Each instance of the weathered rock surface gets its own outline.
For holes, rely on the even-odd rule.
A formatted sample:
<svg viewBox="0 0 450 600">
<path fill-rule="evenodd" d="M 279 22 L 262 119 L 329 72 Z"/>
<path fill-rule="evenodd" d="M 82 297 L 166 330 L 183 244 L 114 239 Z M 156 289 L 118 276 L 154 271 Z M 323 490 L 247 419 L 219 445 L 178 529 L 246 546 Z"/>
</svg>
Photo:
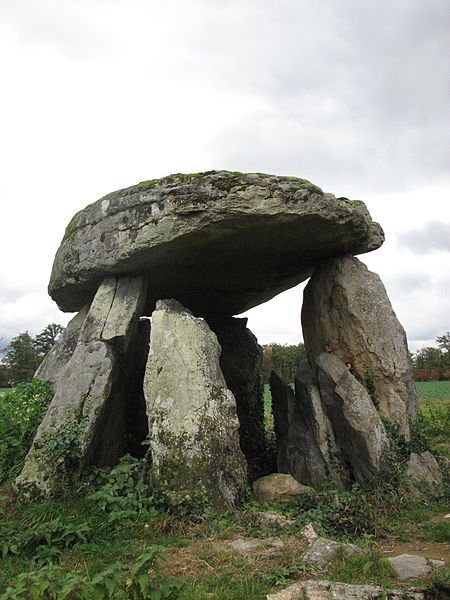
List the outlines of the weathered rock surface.
<svg viewBox="0 0 450 600">
<path fill-rule="evenodd" d="M 336 555 L 338 551 L 344 552 L 348 555 L 352 555 L 361 553 L 361 548 L 353 544 L 347 543 L 342 543 L 329 539 L 320 537 L 315 540 L 302 556 L 302 561 L 318 569 L 321 569 L 331 562 Z"/>
<path fill-rule="evenodd" d="M 151 343 L 144 384 L 149 420 L 150 450 L 153 463 L 153 474 L 155 481 L 160 483 L 169 495 L 174 494 L 179 498 L 203 495 L 217 508 L 233 506 L 239 498 L 246 483 L 246 468 L 245 459 L 239 447 L 238 421 L 234 396 L 227 387 L 219 363 L 221 349 L 216 336 L 203 319 L 197 318 L 175 300 L 160 300 L 152 316 Z"/>
<path fill-rule="evenodd" d="M 125 323 L 114 323 L 119 311 L 114 307 L 116 290 L 119 286 L 118 281 L 111 277 L 102 283 L 82 324 L 77 345 L 71 357 L 56 377 L 54 384 L 54 397 L 44 419 L 39 427 L 22 472 L 16 481 L 17 488 L 26 496 L 51 494 L 58 485 L 58 480 L 66 475 L 67 470 L 77 471 L 90 464 L 107 465 L 113 464 L 121 457 L 123 440 L 117 433 L 123 431 L 120 417 L 124 414 L 120 409 L 123 399 L 120 381 L 122 356 L 121 352 L 102 337 L 104 329 L 121 329 Z M 145 281 L 139 277 L 139 289 L 132 285 L 134 311 L 120 317 L 126 321 L 123 337 L 131 337 L 138 324 L 139 316 L 145 296 Z M 119 344 L 123 348 L 129 343 L 123 338 Z M 123 294 L 116 300 L 121 304 L 123 300 Z"/>
<path fill-rule="evenodd" d="M 246 327 L 248 319 L 244 318 L 221 317 L 223 318 L 207 318 L 208 325 L 217 336 L 222 350 L 220 356 L 220 366 L 228 387 L 235 397 L 238 417 L 240 425 L 239 432 L 240 444 L 247 461 L 249 476 L 251 481 L 267 473 L 268 462 L 264 421 L 263 387 L 262 376 L 262 364 L 263 350 L 253 333 Z"/>
<path fill-rule="evenodd" d="M 289 474 L 276 473 L 260 478 L 253 483 L 253 494 L 256 500 L 260 502 L 289 503 L 298 496 L 303 494 L 312 492 L 313 488 L 303 485 L 298 482 Z"/>
<path fill-rule="evenodd" d="M 268 529 L 279 530 L 285 529 L 293 526 L 297 522 L 293 519 L 290 519 L 283 515 L 279 513 L 271 511 L 262 511 L 254 514 L 254 520 L 260 527 Z"/>
<path fill-rule="evenodd" d="M 213 171 L 194 175 L 176 175 L 142 183 L 107 195 L 75 215 L 69 224 L 56 256 L 49 286 L 49 293 L 63 311 L 76 311 L 92 299 L 101 280 L 107 275 L 119 273 L 143 274 L 150 280 L 147 311 L 151 311 L 159 298 L 176 298 L 198 315 L 234 315 L 263 302 L 306 279 L 319 261 L 346 253 L 357 254 L 377 249 L 384 241 L 383 231 L 371 218 L 363 203 L 323 193 L 319 188 L 304 180 L 292 177 Z"/>
<path fill-rule="evenodd" d="M 274 426 L 277 442 L 277 467 L 279 472 L 292 474 L 296 480 L 306 485 L 319 486 L 331 480 L 339 484 L 344 476 L 333 457 L 338 451 L 331 425 L 323 407 L 319 391 L 313 383 L 311 372 L 306 371 L 299 374 L 295 380 L 295 391 L 280 378 L 274 371 L 271 375 L 270 382 L 274 420 Z"/>
<path fill-rule="evenodd" d="M 266 596 L 267 600 L 425 600 L 425 596 L 422 592 L 415 590 L 386 590 L 378 586 L 366 585 L 355 585 L 326 581 L 312 580 L 295 583 L 280 591 Z"/>
<path fill-rule="evenodd" d="M 37 379 L 44 381 L 49 381 L 54 384 L 61 370 L 65 366 L 72 356 L 78 341 L 81 329 L 89 309 L 89 305 L 85 305 L 70 321 L 58 340 L 46 355 L 34 376 Z"/>
<path fill-rule="evenodd" d="M 389 440 L 380 417 L 368 393 L 362 384 L 358 382 L 343 362 L 338 357 L 328 353 L 322 353 L 317 357 L 316 362 L 319 369 L 318 377 L 321 395 L 326 411 L 332 425 L 336 440 L 349 465 L 356 480 L 360 482 L 367 482 L 377 475 L 382 467 L 382 460 L 385 449 L 389 446 Z"/>
<path fill-rule="evenodd" d="M 409 437 L 409 420 L 417 417 L 418 399 L 414 384 L 405 333 L 393 310 L 382 282 L 377 274 L 369 271 L 365 265 L 352 255 L 325 261 L 315 268 L 313 275 L 305 289 L 302 313 L 302 323 L 305 342 L 311 367 L 315 369 L 315 359 L 329 346 L 333 353 L 345 363 L 350 363 L 355 376 L 370 391 L 374 402 L 379 404 L 382 414 L 400 426 L 401 432 Z"/>
<path fill-rule="evenodd" d="M 417 493 L 427 493 L 431 491 L 436 491 L 442 484 L 442 475 L 438 463 L 430 452 L 427 451 L 420 454 L 412 453 L 409 460 L 405 474 L 406 479 L 410 488 Z"/>
<path fill-rule="evenodd" d="M 267 538 L 240 538 L 226 542 L 229 547 L 242 554 L 247 554 L 255 552 L 273 553 L 274 550 L 280 550 L 284 548 L 284 543 L 282 539 L 278 537 L 271 537 Z"/>
<path fill-rule="evenodd" d="M 441 568 L 445 566 L 445 562 L 440 560 L 428 559 L 422 556 L 403 554 L 389 559 L 398 579 L 402 581 L 409 579 L 416 578 L 426 575 L 434 568 Z"/>
</svg>

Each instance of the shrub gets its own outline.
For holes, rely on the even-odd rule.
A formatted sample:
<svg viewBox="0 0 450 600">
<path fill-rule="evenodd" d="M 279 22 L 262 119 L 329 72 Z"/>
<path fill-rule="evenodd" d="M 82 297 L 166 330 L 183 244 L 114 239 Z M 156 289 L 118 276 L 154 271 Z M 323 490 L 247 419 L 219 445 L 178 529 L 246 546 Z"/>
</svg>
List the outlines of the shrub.
<svg viewBox="0 0 450 600">
<path fill-rule="evenodd" d="M 37 428 L 46 412 L 53 395 L 49 383 L 34 380 L 30 383 L 20 384 L 11 391 L 0 396 L 0 400 L 2 411 L 2 417 L 0 421 L 0 481 L 16 475 L 20 471 L 27 453 L 30 447 Z"/>
</svg>

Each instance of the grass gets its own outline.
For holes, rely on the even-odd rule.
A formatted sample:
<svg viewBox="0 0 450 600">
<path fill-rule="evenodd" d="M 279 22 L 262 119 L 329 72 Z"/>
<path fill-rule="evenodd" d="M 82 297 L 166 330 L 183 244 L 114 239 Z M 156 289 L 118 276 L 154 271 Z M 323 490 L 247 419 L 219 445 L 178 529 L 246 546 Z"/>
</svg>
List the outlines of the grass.
<svg viewBox="0 0 450 600">
<path fill-rule="evenodd" d="M 221 514 L 206 510 L 193 515 L 169 512 L 159 505 L 150 513 L 137 511 L 130 520 L 113 527 L 107 513 L 89 498 L 89 488 L 66 492 L 57 499 L 30 503 L 18 503 L 11 491 L 11 481 L 0 486 L 0 526 L 11 527 L 18 535 L 59 518 L 65 523 L 73 522 L 88 528 L 88 539 L 63 548 L 57 559 L 65 571 L 76 570 L 92 576 L 116 561 L 131 564 L 153 544 L 162 547 L 167 557 L 161 564 L 162 578 L 183 583 L 182 591 L 175 597 L 179 600 L 263 600 L 265 595 L 297 580 L 317 577 L 351 583 L 371 583 L 391 587 L 402 587 L 393 577 L 382 548 L 388 545 L 411 543 L 411 554 L 417 544 L 441 551 L 449 541 L 450 525 L 442 516 L 450 511 L 447 504 L 440 498 L 417 502 L 406 497 L 377 497 L 357 487 L 348 492 L 324 491 L 311 498 L 290 506 L 263 507 L 249 500 L 236 512 Z M 423 427 L 434 449 L 439 448 L 443 456 L 449 451 L 448 427 L 450 408 L 450 382 L 428 382 L 417 386 L 422 402 Z M 325 535 L 349 539 L 363 548 L 362 554 L 354 558 L 339 554 L 324 572 L 318 573 L 303 563 L 301 557 L 306 544 L 299 533 L 304 523 L 313 519 Z M 286 544 L 284 548 L 272 556 L 266 553 L 243 555 L 234 553 L 227 544 L 227 540 L 242 537 L 264 537 L 272 535 L 280 536 Z M 0 596 L 19 574 L 37 568 L 34 553 L 20 553 L 1 557 L 2 543 L 0 539 Z M 277 510 L 295 520 L 294 528 L 277 532 L 262 529 L 255 519 L 255 513 L 266 508 Z M 264 397 L 267 417 L 271 413 L 270 393 L 266 385 Z M 434 579 L 425 578 L 414 583 L 431 586 Z M 444 581 L 448 572 L 435 575 Z"/>
</svg>

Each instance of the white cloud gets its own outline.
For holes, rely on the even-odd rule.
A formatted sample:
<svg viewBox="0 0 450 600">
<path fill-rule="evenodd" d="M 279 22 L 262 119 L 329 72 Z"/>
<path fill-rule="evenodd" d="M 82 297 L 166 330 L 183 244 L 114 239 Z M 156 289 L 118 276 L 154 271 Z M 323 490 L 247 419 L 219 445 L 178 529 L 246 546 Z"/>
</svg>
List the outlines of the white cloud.
<svg viewBox="0 0 450 600">
<path fill-rule="evenodd" d="M 375 219 L 383 224 L 388 240 L 381 250 L 361 258 L 384 279 L 395 308 L 414 345 L 450 328 L 447 317 L 449 257 L 440 251 L 429 255 L 412 253 L 406 232 L 423 231 L 425 222 L 449 223 L 450 215 L 447 146 L 449 128 L 445 57 L 449 52 L 445 0 L 402 0 L 371 3 L 300 0 L 220 0 L 170 0 L 166 2 L 86 0 L 0 0 L 3 17 L 0 27 L 0 48 L 3 88 L 0 98 L 1 229 L 0 298 L 0 338 L 28 329 L 36 333 L 50 321 L 64 321 L 45 293 L 54 254 L 68 222 L 75 211 L 110 191 L 144 180 L 172 173 L 224 168 L 299 175 L 338 195 L 365 200 Z M 295 341 L 300 339 L 300 290 L 295 289 L 250 312 L 250 324 L 263 341 Z"/>
</svg>

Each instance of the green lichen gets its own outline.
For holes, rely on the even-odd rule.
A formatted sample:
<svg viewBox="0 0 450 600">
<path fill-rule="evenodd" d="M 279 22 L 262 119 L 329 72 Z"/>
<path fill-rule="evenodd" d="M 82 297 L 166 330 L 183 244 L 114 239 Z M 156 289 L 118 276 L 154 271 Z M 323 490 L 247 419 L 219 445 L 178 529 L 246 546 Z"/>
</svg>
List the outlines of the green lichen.
<svg viewBox="0 0 450 600">
<path fill-rule="evenodd" d="M 66 228 L 65 233 L 63 239 L 63 241 L 73 236 L 77 229 L 83 212 L 83 210 L 80 210 L 73 216 Z"/>
</svg>

